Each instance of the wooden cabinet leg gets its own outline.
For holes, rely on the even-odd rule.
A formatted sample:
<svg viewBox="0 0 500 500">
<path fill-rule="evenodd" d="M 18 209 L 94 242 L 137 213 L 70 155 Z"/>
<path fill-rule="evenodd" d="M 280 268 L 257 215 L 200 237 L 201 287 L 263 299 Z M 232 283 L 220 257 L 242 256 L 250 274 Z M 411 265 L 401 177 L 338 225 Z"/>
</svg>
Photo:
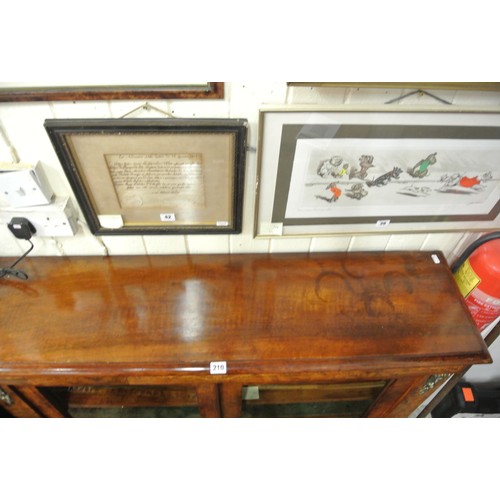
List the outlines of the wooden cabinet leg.
<svg viewBox="0 0 500 500">
<path fill-rule="evenodd" d="M 242 407 L 242 385 L 240 384 L 225 383 L 221 385 L 221 398 L 222 416 L 228 418 L 237 418 L 241 417 Z"/>
<path fill-rule="evenodd" d="M 204 384 L 196 386 L 198 405 L 201 416 L 207 418 L 216 418 L 221 416 L 219 393 L 219 389 L 217 384 Z"/>
</svg>

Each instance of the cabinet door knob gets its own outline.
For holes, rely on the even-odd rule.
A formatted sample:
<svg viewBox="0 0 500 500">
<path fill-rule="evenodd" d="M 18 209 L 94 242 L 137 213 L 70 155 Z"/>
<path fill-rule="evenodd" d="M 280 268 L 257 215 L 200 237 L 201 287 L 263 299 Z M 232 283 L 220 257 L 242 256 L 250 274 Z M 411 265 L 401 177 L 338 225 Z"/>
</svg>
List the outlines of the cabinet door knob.
<svg viewBox="0 0 500 500">
<path fill-rule="evenodd" d="M 9 406 L 13 404 L 13 401 L 10 395 L 0 388 L 0 401 L 4 403 L 5 405 Z"/>
</svg>

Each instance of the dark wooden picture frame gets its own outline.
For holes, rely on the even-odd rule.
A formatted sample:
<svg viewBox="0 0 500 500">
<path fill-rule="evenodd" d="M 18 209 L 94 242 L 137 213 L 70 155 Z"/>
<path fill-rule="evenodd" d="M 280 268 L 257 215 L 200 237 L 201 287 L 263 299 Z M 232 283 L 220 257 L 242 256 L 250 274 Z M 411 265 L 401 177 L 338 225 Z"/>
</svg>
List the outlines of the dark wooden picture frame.
<svg viewBox="0 0 500 500">
<path fill-rule="evenodd" d="M 44 125 L 91 231 L 96 235 L 169 234 L 233 234 L 241 232 L 246 149 L 247 121 L 242 119 L 95 119 L 91 120 L 69 119 L 47 119 Z"/>
<path fill-rule="evenodd" d="M 145 85 L 139 86 L 135 85 L 105 86 L 39 86 L 27 87 L 23 86 L 17 87 L 16 86 L 0 88 L 0 102 L 56 101 L 114 100 L 153 99 L 224 99 L 224 82 L 206 82 L 206 84 L 166 85 Z"/>
</svg>

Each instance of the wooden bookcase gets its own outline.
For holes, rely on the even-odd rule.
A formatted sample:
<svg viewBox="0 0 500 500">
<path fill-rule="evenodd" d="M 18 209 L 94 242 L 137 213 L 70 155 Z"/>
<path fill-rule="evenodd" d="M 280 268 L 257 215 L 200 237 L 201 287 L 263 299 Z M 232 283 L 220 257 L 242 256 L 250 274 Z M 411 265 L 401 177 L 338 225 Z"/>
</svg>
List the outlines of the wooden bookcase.
<svg viewBox="0 0 500 500">
<path fill-rule="evenodd" d="M 365 252 L 359 253 L 88 257 L 34 257 L 19 264 L 29 276 L 29 280 L 0 279 L 0 405 L 15 417 L 87 416 L 106 408 L 109 415 L 143 416 L 147 408 L 153 416 L 256 417 L 355 417 L 408 417 L 446 378 L 474 364 L 491 362 L 488 351 L 465 306 L 441 252 Z"/>
</svg>

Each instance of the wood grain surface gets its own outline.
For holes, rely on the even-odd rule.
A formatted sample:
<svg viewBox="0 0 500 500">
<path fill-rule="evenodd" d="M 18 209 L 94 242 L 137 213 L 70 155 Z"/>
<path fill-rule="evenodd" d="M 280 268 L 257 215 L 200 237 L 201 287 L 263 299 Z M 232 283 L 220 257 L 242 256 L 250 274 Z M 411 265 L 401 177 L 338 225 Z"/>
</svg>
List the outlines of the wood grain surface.
<svg viewBox="0 0 500 500">
<path fill-rule="evenodd" d="M 31 258 L 21 263 L 30 280 L 4 279 L 0 281 L 0 376 L 22 374 L 23 369 L 49 375 L 65 370 L 78 372 L 98 365 L 111 373 L 130 372 L 136 368 L 192 373 L 207 372 L 210 361 L 226 359 L 231 373 L 285 372 L 323 366 L 360 368 L 409 366 L 413 361 L 421 366 L 488 362 L 487 350 L 457 291 L 453 278 L 442 256 L 438 265 L 427 252 L 369 253 L 325 254 L 224 255 Z"/>
</svg>

